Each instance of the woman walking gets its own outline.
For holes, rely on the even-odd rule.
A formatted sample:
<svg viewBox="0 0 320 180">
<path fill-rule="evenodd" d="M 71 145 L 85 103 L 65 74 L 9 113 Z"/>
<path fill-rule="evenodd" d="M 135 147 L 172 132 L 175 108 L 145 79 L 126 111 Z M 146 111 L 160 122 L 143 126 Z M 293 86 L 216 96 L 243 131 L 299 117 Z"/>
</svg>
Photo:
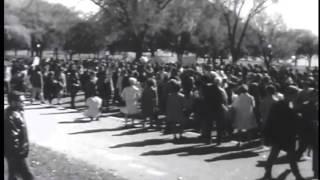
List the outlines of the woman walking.
<svg viewBox="0 0 320 180">
<path fill-rule="evenodd" d="M 88 109 L 83 114 L 91 119 L 91 121 L 95 119 L 95 120 L 99 120 L 100 110 L 102 103 L 102 99 L 97 96 L 97 78 L 95 72 L 90 72 L 90 79 L 88 83 L 87 81 L 86 88 L 86 92 L 88 97 L 86 100 L 86 104 L 88 107 Z"/>
</svg>

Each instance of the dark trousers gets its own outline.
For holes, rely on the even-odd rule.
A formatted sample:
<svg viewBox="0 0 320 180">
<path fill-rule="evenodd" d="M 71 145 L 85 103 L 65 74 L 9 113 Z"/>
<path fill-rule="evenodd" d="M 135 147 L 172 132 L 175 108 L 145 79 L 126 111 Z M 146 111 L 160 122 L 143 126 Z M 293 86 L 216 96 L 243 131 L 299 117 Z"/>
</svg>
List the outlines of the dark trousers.
<svg viewBox="0 0 320 180">
<path fill-rule="evenodd" d="M 316 128 L 316 132 L 315 141 L 313 147 L 313 169 L 314 175 L 317 179 L 318 178 L 319 166 L 319 140 L 318 142 L 319 138 L 319 131 L 318 127 L 319 129 L 318 125 Z"/>
<path fill-rule="evenodd" d="M 5 93 L 9 93 L 10 91 L 10 83 L 5 81 L 4 82 Z"/>
<path fill-rule="evenodd" d="M 25 158 L 21 158 L 9 157 L 10 158 L 5 158 L 7 159 L 9 175 L 8 176 L 8 180 L 15 180 L 19 179 L 16 177 L 20 176 L 23 180 L 33 180 L 34 178 L 28 166 L 27 162 Z"/>
<path fill-rule="evenodd" d="M 48 96 L 47 97 L 50 104 L 52 103 L 52 100 L 56 97 L 55 93 L 56 94 L 54 91 L 50 91 L 49 93 L 48 91 Z"/>
<path fill-rule="evenodd" d="M 214 119 L 215 119 L 216 124 L 217 138 L 216 136 L 217 142 L 217 143 L 221 143 L 222 138 L 225 130 L 225 124 L 224 120 L 225 121 L 223 112 L 221 111 L 222 112 L 215 113 Z"/>
<path fill-rule="evenodd" d="M 271 175 L 272 167 L 280 152 L 281 148 L 280 148 L 277 146 L 272 146 L 271 149 L 271 151 L 267 160 L 266 169 L 265 177 L 266 176 L 271 177 Z M 295 152 L 294 147 L 293 147 L 289 149 L 291 150 L 287 150 L 287 155 L 289 159 L 289 163 L 292 171 L 295 177 L 299 179 L 299 178 L 303 178 L 302 177 L 299 171 L 296 159 L 296 155 Z"/>
<path fill-rule="evenodd" d="M 216 124 L 217 137 L 216 137 L 218 145 L 220 143 L 221 143 L 222 138 L 224 131 L 224 118 L 223 113 L 214 113 L 210 114 L 206 114 L 208 115 L 204 116 L 204 120 L 202 124 L 202 137 L 203 137 L 207 140 L 211 140 L 211 136 L 213 128 L 213 122 L 217 123 Z"/>
<path fill-rule="evenodd" d="M 71 95 L 71 105 L 70 103 L 71 107 L 71 108 L 75 108 L 75 101 L 76 93 L 72 92 L 71 91 L 70 97 Z"/>
<path fill-rule="evenodd" d="M 202 116 L 205 118 L 203 119 L 201 124 L 202 133 L 202 137 L 206 139 L 207 140 L 211 140 L 211 138 L 213 127 L 213 117 L 211 115 Z"/>
<path fill-rule="evenodd" d="M 122 98 L 119 96 L 119 89 L 117 88 L 115 88 L 113 94 L 113 103 L 117 103 L 115 102 L 118 101 Z"/>
</svg>

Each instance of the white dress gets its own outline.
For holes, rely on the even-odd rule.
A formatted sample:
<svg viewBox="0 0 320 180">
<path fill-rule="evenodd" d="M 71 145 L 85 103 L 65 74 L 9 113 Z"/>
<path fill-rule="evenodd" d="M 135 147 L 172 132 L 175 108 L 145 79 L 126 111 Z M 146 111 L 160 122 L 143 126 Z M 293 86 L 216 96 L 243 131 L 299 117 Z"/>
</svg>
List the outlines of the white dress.
<svg viewBox="0 0 320 180">
<path fill-rule="evenodd" d="M 102 103 L 102 99 L 100 97 L 96 96 L 92 97 L 91 97 L 87 99 L 86 103 L 88 107 L 88 108 L 84 113 L 84 115 L 91 118 L 95 118 L 99 116 L 100 114 L 100 110 Z"/>
<path fill-rule="evenodd" d="M 124 88 L 121 94 L 121 96 L 125 102 L 126 104 L 126 106 L 122 108 L 120 108 L 121 112 L 125 113 L 126 114 L 135 114 L 139 113 L 139 107 L 138 100 L 140 99 L 141 93 L 140 89 L 136 86 L 131 86 Z"/>
<path fill-rule="evenodd" d="M 257 127 L 257 123 L 255 119 L 254 110 L 255 104 L 254 97 L 250 95 L 247 93 L 243 93 L 239 95 L 232 104 L 232 106 L 235 111 L 233 127 L 236 129 L 246 129 L 246 130 L 255 128 Z"/>
</svg>

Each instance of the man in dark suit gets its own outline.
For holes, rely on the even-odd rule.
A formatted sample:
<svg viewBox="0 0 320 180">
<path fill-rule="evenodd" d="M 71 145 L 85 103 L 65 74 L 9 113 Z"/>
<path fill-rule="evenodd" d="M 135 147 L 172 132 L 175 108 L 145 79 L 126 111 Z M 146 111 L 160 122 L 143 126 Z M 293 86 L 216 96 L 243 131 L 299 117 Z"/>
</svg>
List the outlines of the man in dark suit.
<svg viewBox="0 0 320 180">
<path fill-rule="evenodd" d="M 225 105 L 227 101 L 226 96 L 226 95 L 219 86 L 221 82 L 221 81 L 218 76 L 214 76 L 210 78 L 209 79 L 208 83 L 205 84 L 203 88 L 204 104 L 204 109 L 205 107 L 203 118 L 204 116 L 205 120 L 203 132 L 202 136 L 206 141 L 209 144 L 211 144 L 211 134 L 213 126 L 213 122 L 216 121 L 217 135 L 216 141 L 218 145 L 220 144 L 222 140 L 223 130 L 224 112 L 223 105 Z"/>
<path fill-rule="evenodd" d="M 300 173 L 297 164 L 295 150 L 296 138 L 298 134 L 298 127 L 299 125 L 298 116 L 294 108 L 293 103 L 294 100 L 297 96 L 298 92 L 298 88 L 294 86 L 289 86 L 287 89 L 284 100 L 281 100 L 277 102 L 272 106 L 270 111 L 269 116 L 266 122 L 265 132 L 266 144 L 271 146 L 271 151 L 268 158 L 266 166 L 266 170 L 263 180 L 268 180 L 273 178 L 271 172 L 273 164 L 281 150 L 286 151 L 289 159 L 291 169 L 297 180 L 304 180 Z"/>
<path fill-rule="evenodd" d="M 7 159 L 9 175 L 8 178 L 10 180 L 16 180 L 19 174 L 23 180 L 34 180 L 33 176 L 28 167 L 26 159 L 28 155 L 29 151 L 29 145 L 27 131 L 23 111 L 23 106 L 24 96 L 20 93 L 16 91 L 12 91 L 8 96 L 9 106 L 5 109 L 4 114 L 4 155 Z"/>
</svg>

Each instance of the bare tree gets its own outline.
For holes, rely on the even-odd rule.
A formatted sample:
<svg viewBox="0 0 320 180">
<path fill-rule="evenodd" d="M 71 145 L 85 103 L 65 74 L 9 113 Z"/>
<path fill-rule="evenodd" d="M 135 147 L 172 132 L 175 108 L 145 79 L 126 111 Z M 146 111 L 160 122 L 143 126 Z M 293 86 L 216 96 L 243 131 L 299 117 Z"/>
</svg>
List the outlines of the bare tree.
<svg viewBox="0 0 320 180">
<path fill-rule="evenodd" d="M 257 43 L 253 43 L 259 48 L 257 48 L 259 52 L 256 54 L 261 55 L 268 70 L 270 67 L 270 65 L 275 58 L 274 59 L 273 53 L 273 49 L 279 47 L 277 41 L 278 38 L 281 33 L 282 32 L 286 32 L 286 26 L 280 14 L 276 14 L 272 17 L 268 16 L 265 12 L 263 12 L 253 18 L 251 24 L 251 25 L 255 30 L 256 39 Z"/>
<path fill-rule="evenodd" d="M 208 0 L 218 6 L 222 10 L 222 14 L 225 20 L 227 25 L 229 45 L 229 49 L 234 63 L 238 61 L 240 53 L 242 43 L 245 36 L 250 22 L 252 18 L 264 10 L 273 3 L 277 0 Z M 244 15 L 244 11 L 245 7 L 249 7 L 246 15 Z"/>
<path fill-rule="evenodd" d="M 136 56 L 136 60 L 140 58 L 142 54 L 144 47 L 144 43 L 146 34 L 150 32 L 155 30 L 154 26 L 159 19 L 161 13 L 167 6 L 172 0 L 147 0 L 143 1 L 139 0 L 90 0 L 94 3 L 100 7 L 104 11 L 117 20 L 121 25 L 126 32 L 132 34 L 133 39 L 135 47 Z"/>
</svg>

